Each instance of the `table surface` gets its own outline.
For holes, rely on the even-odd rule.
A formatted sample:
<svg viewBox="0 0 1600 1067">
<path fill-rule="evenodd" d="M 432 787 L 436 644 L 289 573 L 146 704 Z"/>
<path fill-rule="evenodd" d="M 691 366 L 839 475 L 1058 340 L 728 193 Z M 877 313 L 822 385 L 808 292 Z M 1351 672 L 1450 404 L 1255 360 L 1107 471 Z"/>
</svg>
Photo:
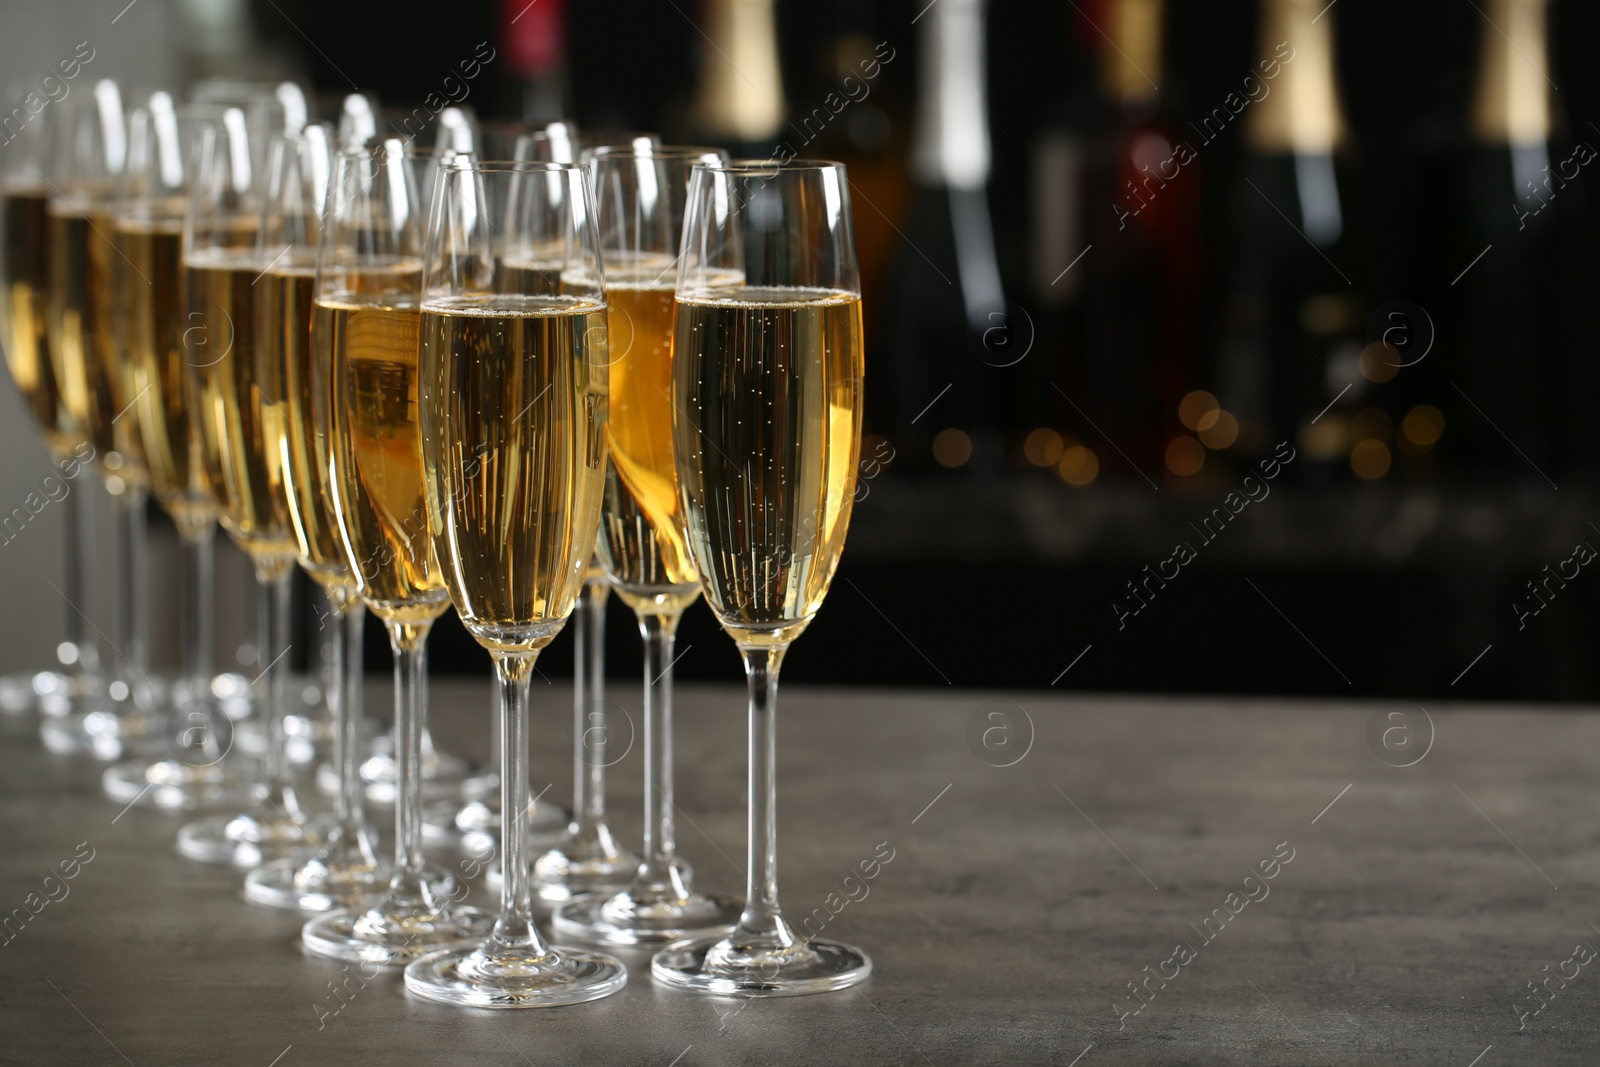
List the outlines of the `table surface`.
<svg viewBox="0 0 1600 1067">
<path fill-rule="evenodd" d="M 180 818 L 112 805 L 99 793 L 97 766 L 48 755 L 14 726 L 0 745 L 0 910 L 57 895 L 0 947 L 0 1063 L 68 1065 L 424 1063 L 433 1064 L 1080 1064 L 1591 1064 L 1600 1059 L 1600 983 L 1575 945 L 1600 945 L 1595 769 L 1600 756 L 1600 717 L 1590 712 L 1496 706 L 1430 707 L 1431 730 L 1415 706 L 792 688 L 781 697 L 779 762 L 782 899 L 794 919 L 838 903 L 857 864 L 892 848 L 893 860 L 827 924 L 827 933 L 868 949 L 876 971 L 860 988 L 827 995 L 755 1002 L 702 998 L 654 986 L 641 959 L 622 994 L 584 1006 L 515 1012 L 464 1011 L 417 1000 L 387 973 L 333 999 L 342 966 L 303 955 L 297 917 L 245 904 L 238 872 L 188 863 L 171 846 Z M 678 702 L 679 844 L 705 887 L 743 887 L 745 747 L 742 688 L 682 687 Z M 432 698 L 436 734 L 445 748 L 484 755 L 488 684 L 438 681 Z M 536 691 L 534 787 L 568 790 L 566 689 Z M 634 750 L 612 772 L 613 826 L 625 841 L 638 841 L 639 759 Z M 92 847 L 94 856 L 65 887 L 43 879 Z M 1248 878 L 1261 862 L 1292 854 L 1269 881 Z M 611 698 L 631 711 L 634 694 L 613 678 Z M 373 678 L 368 707 L 384 707 L 388 686 Z M 1410 767 L 1392 752 L 1424 751 Z"/>
</svg>

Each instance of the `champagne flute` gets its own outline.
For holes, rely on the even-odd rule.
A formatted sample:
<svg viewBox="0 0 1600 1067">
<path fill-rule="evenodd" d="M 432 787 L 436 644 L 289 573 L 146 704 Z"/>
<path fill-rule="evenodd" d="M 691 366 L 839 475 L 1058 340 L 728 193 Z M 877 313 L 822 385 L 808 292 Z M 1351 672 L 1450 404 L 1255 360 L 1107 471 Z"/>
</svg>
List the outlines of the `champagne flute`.
<svg viewBox="0 0 1600 1067">
<path fill-rule="evenodd" d="M 573 811 L 560 844 L 537 858 L 533 866 L 533 894 L 543 903 L 552 906 L 587 892 L 612 891 L 625 885 L 638 864 L 638 857 L 618 846 L 605 820 L 605 739 L 607 728 L 604 645 L 605 605 L 610 589 L 598 560 L 591 561 L 573 613 L 574 643 Z M 520 126 L 491 127 L 487 134 L 489 143 L 506 150 L 511 161 L 575 163 L 574 126 L 560 121 L 538 130 Z M 535 249 L 514 249 L 499 262 L 500 282 L 507 291 L 524 294 L 556 294 L 561 289 L 561 269 L 558 263 L 540 262 L 542 254 Z M 502 865 L 493 864 L 486 877 L 492 887 L 502 878 Z M 546 830 L 545 812 L 535 807 L 533 830 Z"/>
<path fill-rule="evenodd" d="M 153 495 L 177 527 L 183 556 L 181 612 L 182 672 L 173 692 L 166 736 L 172 754 L 164 760 L 135 759 L 108 767 L 102 781 L 109 798 L 120 804 L 144 803 L 170 809 L 247 803 L 253 783 L 231 762 L 222 762 L 232 745 L 232 725 L 212 695 L 213 543 L 221 488 L 206 484 L 207 468 L 200 458 L 198 430 L 184 382 L 186 314 L 181 253 L 183 221 L 198 130 L 222 119 L 221 107 L 177 107 L 169 93 L 157 92 L 130 116 L 129 154 L 113 217 L 119 297 L 142 442 Z"/>
<path fill-rule="evenodd" d="M 626 985 L 627 969 L 607 955 L 549 948 L 533 924 L 527 845 L 529 687 L 536 656 L 557 634 L 572 611 L 594 549 L 603 479 L 607 389 L 605 307 L 597 239 L 584 169 L 573 164 L 481 163 L 460 155 L 444 165 L 431 221 L 423 299 L 421 417 L 429 535 L 443 568 L 451 599 L 468 630 L 493 657 L 502 695 L 502 908 L 490 934 L 479 947 L 444 950 L 414 962 L 406 970 L 407 989 L 429 999 L 475 1007 L 534 1007 L 576 1003 L 610 995 Z M 526 280 L 509 263 L 547 264 L 560 280 L 560 292 L 528 293 Z"/>
<path fill-rule="evenodd" d="M 181 243 L 187 311 L 185 379 L 197 425 L 200 455 L 224 529 L 250 558 L 262 593 L 257 602 L 258 646 L 265 667 L 253 683 L 267 731 L 255 804 L 245 813 L 204 818 L 180 829 L 179 852 L 198 861 L 253 867 L 305 847 L 304 820 L 287 767 L 284 720 L 286 713 L 291 583 L 297 546 L 291 522 L 280 447 L 283 412 L 275 402 L 282 388 L 275 355 L 260 351 L 256 326 L 256 290 L 266 265 L 260 242 L 262 185 L 244 109 L 226 107 L 219 122 L 202 128 Z"/>
<path fill-rule="evenodd" d="M 474 798 L 492 795 L 499 785 L 492 766 L 481 767 L 457 755 L 438 750 L 426 721 L 422 728 L 420 775 L 424 798 L 436 804 L 449 804 L 453 812 L 463 796 Z M 359 770 L 367 799 L 380 804 L 391 804 L 395 802 L 399 722 L 376 746 L 380 749 L 359 762 Z M 447 142 L 432 150 L 412 147 L 403 137 L 401 163 L 410 173 L 418 196 L 422 199 L 415 211 L 423 227 L 426 223 L 426 200 L 432 188 L 438 160 L 457 150 Z M 321 789 L 336 796 L 343 787 L 342 775 L 335 764 L 325 764 L 316 771 Z M 346 147 L 350 150 L 370 150 L 399 134 L 389 134 Z M 459 135 L 470 143 L 470 126 L 441 126 L 440 134 Z"/>
<path fill-rule="evenodd" d="M 11 715 L 43 710 L 60 714 L 83 702 L 98 699 L 103 688 L 97 647 L 87 632 L 88 619 L 77 606 L 85 603 L 86 569 L 92 528 L 89 496 L 72 483 L 94 453 L 74 423 L 62 397 L 51 354 L 47 324 L 52 251 L 48 238 L 48 205 L 53 191 L 47 149 L 60 112 L 48 109 L 33 118 L 12 138 L 0 160 L 0 342 L 13 380 L 44 437 L 65 492 L 60 498 L 67 538 L 64 550 L 65 635 L 55 648 L 58 669 L 0 677 L 0 712 Z M 10 94 L 20 100 L 27 90 Z M 7 527 L 6 539 L 17 536 Z"/>
<path fill-rule="evenodd" d="M 714 994 L 753 996 L 795 995 L 843 988 L 864 980 L 872 969 L 868 956 L 848 944 L 801 937 L 781 916 L 777 893 L 775 754 L 777 681 L 783 656 L 819 610 L 842 552 L 855 488 L 861 430 L 863 358 L 860 291 L 845 168 L 836 162 L 749 162 L 696 166 L 688 198 L 677 290 L 673 363 L 674 453 L 691 554 L 700 572 L 707 602 L 742 652 L 749 688 L 749 833 L 746 905 L 735 929 L 724 938 L 678 942 L 655 955 L 651 972 L 659 983 Z"/>
<path fill-rule="evenodd" d="M 673 300 L 684 207 L 691 170 L 695 162 L 726 163 L 726 154 L 710 148 L 652 147 L 647 141 L 593 151 L 590 162 L 605 269 L 609 332 L 612 339 L 608 469 L 600 537 L 600 557 L 619 597 L 635 611 L 644 645 L 644 857 L 632 884 L 614 895 L 594 894 L 561 906 L 553 917 L 559 935 L 606 944 L 659 943 L 723 933 L 739 919 L 740 902 L 696 892 L 675 860 L 672 748 L 672 674 L 674 638 L 681 615 L 700 595 L 699 576 L 688 550 L 673 458 L 671 405 Z"/>
<path fill-rule="evenodd" d="M 52 248 L 49 309 L 50 350 L 63 401 L 75 426 L 93 448 L 95 465 L 115 503 L 118 590 L 114 650 L 117 654 L 105 708 L 85 708 L 41 722 L 41 738 L 50 751 L 113 759 L 155 742 L 163 721 L 155 707 L 164 696 L 152 682 L 147 650 L 145 521 L 146 475 L 127 369 L 122 353 L 115 285 L 116 261 L 112 222 L 115 186 L 125 161 L 127 129 L 121 92 L 113 81 L 101 80 L 90 93 L 63 99 L 53 192 L 47 208 L 49 240 Z"/>
<path fill-rule="evenodd" d="M 350 906 L 380 893 L 392 872 L 378 857 L 376 835 L 366 821 L 358 765 L 362 717 L 360 655 L 366 611 L 341 537 L 335 512 L 328 424 L 316 411 L 315 396 L 326 396 L 332 365 L 331 336 L 312 329 L 312 303 L 331 172 L 332 130 L 316 123 L 274 141 L 268 157 L 262 243 L 267 265 L 256 286 L 257 345 L 261 359 L 272 362 L 282 391 L 274 400 L 281 414 L 280 445 L 290 513 L 302 569 L 323 589 L 329 602 L 333 655 L 329 694 L 334 713 L 334 760 L 341 774 L 333 821 L 309 836 L 318 847 L 314 855 L 281 857 L 256 868 L 245 880 L 245 895 L 251 902 L 312 912 Z"/>
<path fill-rule="evenodd" d="M 331 484 L 340 535 L 363 602 L 386 625 L 395 659 L 396 780 L 394 869 L 387 893 L 369 908 L 332 911 L 305 924 L 301 939 L 312 954 L 398 967 L 444 945 L 483 938 L 494 918 L 473 908 L 453 906 L 447 889 L 424 865 L 422 853 L 422 738 L 426 713 L 426 639 L 434 621 L 451 606 L 427 527 L 418 418 L 428 399 L 418 373 L 423 224 L 410 155 L 399 138 L 388 138 L 369 150 L 342 151 L 336 160 L 329 220 L 319 257 L 312 325 L 317 350 L 328 353 L 327 394 L 315 401 L 329 428 Z"/>
</svg>

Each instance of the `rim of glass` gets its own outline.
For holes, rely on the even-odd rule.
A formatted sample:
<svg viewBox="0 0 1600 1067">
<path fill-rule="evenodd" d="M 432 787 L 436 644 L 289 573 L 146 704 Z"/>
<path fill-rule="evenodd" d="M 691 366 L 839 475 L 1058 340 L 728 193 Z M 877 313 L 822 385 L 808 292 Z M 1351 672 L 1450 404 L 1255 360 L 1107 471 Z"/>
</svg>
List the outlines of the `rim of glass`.
<svg viewBox="0 0 1600 1067">
<path fill-rule="evenodd" d="M 586 170 L 586 165 L 575 162 L 563 162 L 520 160 L 479 160 L 471 152 L 457 152 L 443 158 L 439 163 L 442 170 L 518 173 L 545 173 L 580 172 Z"/>
<path fill-rule="evenodd" d="M 838 161 L 819 159 L 797 159 L 782 161 L 772 158 L 742 158 L 729 160 L 726 164 L 696 163 L 696 169 L 703 169 L 710 172 L 742 174 L 764 172 L 797 172 L 833 170 L 845 170 L 845 164 Z"/>
<path fill-rule="evenodd" d="M 642 145 L 618 143 L 612 143 L 583 150 L 592 161 L 617 158 L 650 159 L 666 159 L 697 158 L 705 156 L 722 156 L 726 150 L 712 146 L 668 145 Z"/>
</svg>

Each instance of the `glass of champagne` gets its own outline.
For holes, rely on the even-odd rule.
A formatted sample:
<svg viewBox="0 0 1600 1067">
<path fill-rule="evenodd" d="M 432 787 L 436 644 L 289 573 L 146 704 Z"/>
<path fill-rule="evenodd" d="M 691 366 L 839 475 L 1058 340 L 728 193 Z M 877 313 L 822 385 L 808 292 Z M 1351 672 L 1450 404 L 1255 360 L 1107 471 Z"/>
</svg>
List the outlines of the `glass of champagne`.
<svg viewBox="0 0 1600 1067">
<path fill-rule="evenodd" d="M 397 137 L 369 148 L 341 151 L 336 159 L 328 221 L 321 245 L 312 314 L 313 348 L 328 365 L 325 392 L 312 401 L 327 423 L 334 509 L 349 565 L 364 604 L 385 623 L 395 660 L 396 783 L 394 867 L 387 893 L 370 907 L 336 910 L 307 922 L 301 939 L 312 954 L 397 967 L 451 943 L 481 940 L 493 925 L 493 917 L 472 908 L 453 906 L 451 880 L 426 867 L 422 853 L 422 740 L 426 714 L 426 639 L 434 621 L 451 606 L 429 531 L 425 507 L 419 417 L 429 398 L 418 372 L 423 240 L 426 233 L 411 155 Z"/>
<path fill-rule="evenodd" d="M 181 254 L 183 222 L 198 130 L 222 119 L 221 107 L 177 107 L 169 93 L 157 92 L 130 115 L 128 156 L 113 215 L 118 301 L 152 494 L 177 527 L 183 558 L 180 619 L 183 671 L 173 688 L 166 737 L 171 753 L 166 759 L 135 759 L 108 767 L 102 781 L 109 798 L 120 804 L 143 803 L 170 809 L 247 803 L 253 783 L 232 761 L 223 761 L 233 745 L 232 725 L 212 695 L 213 547 L 220 489 L 206 484 L 207 470 L 199 455 L 199 435 L 185 382 L 187 320 Z"/>
<path fill-rule="evenodd" d="M 725 153 L 709 148 L 656 147 L 644 142 L 592 151 L 589 162 L 604 261 L 611 355 L 611 406 L 608 427 L 609 461 L 599 542 L 601 561 L 618 596 L 635 612 L 644 644 L 644 857 L 631 886 L 612 895 L 594 894 L 559 907 L 553 921 L 557 935 L 606 944 L 662 943 L 723 933 L 739 919 L 740 902 L 692 891 L 675 855 L 672 747 L 672 674 L 674 637 L 682 614 L 700 595 L 699 575 L 688 549 L 673 457 L 671 396 L 674 293 L 684 208 L 691 169 L 696 162 L 726 163 Z"/>
<path fill-rule="evenodd" d="M 421 997 L 467 1006 L 503 1008 L 571 1004 L 610 995 L 626 985 L 627 970 L 609 955 L 549 948 L 534 925 L 524 814 L 528 805 L 528 730 L 530 683 L 537 654 L 555 637 L 572 611 L 594 549 L 603 487 L 608 348 L 598 243 L 584 169 L 573 164 L 476 162 L 460 155 L 444 165 L 431 222 L 423 300 L 421 417 L 429 532 L 458 615 L 494 661 L 502 696 L 502 908 L 488 939 L 475 948 L 450 949 L 420 959 L 406 968 L 406 988 Z M 540 292 L 517 264 L 539 264 L 550 271 Z"/>
<path fill-rule="evenodd" d="M 422 726 L 420 776 L 424 798 L 432 805 L 449 805 L 452 812 L 463 804 L 461 797 L 468 797 L 467 808 L 478 798 L 494 795 L 499 785 L 493 769 L 496 759 L 487 768 L 437 748 L 426 720 Z M 378 804 L 394 804 L 397 778 L 396 753 L 400 749 L 397 725 L 373 746 L 378 750 L 360 761 L 358 768 L 367 799 Z M 427 204 L 439 161 L 456 150 L 447 146 L 434 149 L 416 148 L 400 137 L 402 146 L 401 161 L 410 174 L 419 200 L 416 211 L 420 226 L 426 226 Z M 327 793 L 336 797 L 344 786 L 342 776 L 335 762 L 317 768 L 318 785 Z M 400 135 L 387 134 L 345 147 L 352 151 L 371 151 Z"/>
<path fill-rule="evenodd" d="M 323 589 L 329 602 L 334 653 L 328 693 L 334 714 L 334 760 L 341 778 L 331 825 L 315 820 L 308 835 L 316 853 L 274 859 L 251 872 L 245 882 L 245 897 L 263 905 L 310 911 L 352 906 L 380 893 L 391 877 L 389 866 L 378 858 L 376 835 L 366 821 L 359 761 L 361 723 L 361 646 L 366 612 L 340 534 L 334 506 L 329 424 L 319 417 L 314 397 L 327 394 L 332 362 L 329 334 L 312 330 L 312 312 L 318 256 L 332 168 L 332 130 L 315 123 L 273 141 L 268 157 L 262 245 L 267 267 L 256 285 L 257 348 L 261 358 L 273 363 L 281 391 L 275 400 L 281 415 L 281 453 L 300 567 Z"/>
<path fill-rule="evenodd" d="M 304 818 L 295 794 L 286 757 L 286 715 L 291 583 L 297 546 L 289 512 L 281 449 L 283 411 L 276 401 L 282 389 L 275 353 L 263 353 L 258 344 L 256 291 L 265 266 L 260 239 L 262 183 L 244 110 L 227 106 L 217 124 L 206 124 L 201 132 L 181 240 L 187 314 L 185 380 L 196 421 L 200 458 L 225 531 L 250 558 L 262 593 L 257 602 L 258 648 L 265 666 L 253 684 L 267 731 L 256 801 L 246 813 L 205 818 L 180 829 L 178 850 L 191 859 L 251 868 L 305 847 Z"/>
<path fill-rule="evenodd" d="M 51 353 L 47 324 L 52 255 L 49 239 L 48 206 L 53 193 L 48 148 L 60 109 L 46 108 L 13 135 L 0 159 L 0 340 L 9 370 L 27 409 L 44 435 L 56 471 L 46 485 L 50 498 L 60 500 L 66 532 L 62 593 L 66 624 L 64 637 L 56 646 L 57 669 L 0 676 L 0 712 L 10 715 L 27 714 L 40 709 L 62 714 L 104 695 L 97 647 L 88 632 L 88 618 L 80 608 L 85 602 L 88 538 L 92 533 L 90 498 L 75 479 L 95 453 L 66 408 Z M 21 535 L 14 523 L 3 526 L 5 542 Z M 23 100 L 32 87 L 18 87 L 10 98 Z"/>
<path fill-rule="evenodd" d="M 854 496 L 861 431 L 863 352 L 860 288 L 845 167 L 837 163 L 767 161 L 697 166 L 690 187 L 677 285 L 673 356 L 674 454 L 690 549 L 709 605 L 745 659 L 749 693 L 749 833 L 746 905 L 737 925 L 727 937 L 675 943 L 654 956 L 651 973 L 663 984 L 715 994 L 751 996 L 795 995 L 844 988 L 867 978 L 872 964 L 862 951 L 839 942 L 803 938 L 781 916 L 777 892 L 775 756 L 777 683 L 782 657 L 819 610 L 841 555 Z"/>
<path fill-rule="evenodd" d="M 40 736 L 50 751 L 114 759 L 154 745 L 164 722 L 156 703 L 166 696 L 152 681 L 147 646 L 145 511 L 147 477 L 121 337 L 112 218 L 116 186 L 126 158 L 127 127 L 121 92 L 115 82 L 102 80 L 89 92 L 63 99 L 55 163 L 56 176 L 47 210 L 48 238 L 52 248 L 49 293 L 49 345 L 57 382 L 71 421 L 93 449 L 95 467 L 115 501 L 116 531 L 117 614 L 112 645 L 116 655 L 104 707 L 86 708 L 43 719 Z"/>
</svg>

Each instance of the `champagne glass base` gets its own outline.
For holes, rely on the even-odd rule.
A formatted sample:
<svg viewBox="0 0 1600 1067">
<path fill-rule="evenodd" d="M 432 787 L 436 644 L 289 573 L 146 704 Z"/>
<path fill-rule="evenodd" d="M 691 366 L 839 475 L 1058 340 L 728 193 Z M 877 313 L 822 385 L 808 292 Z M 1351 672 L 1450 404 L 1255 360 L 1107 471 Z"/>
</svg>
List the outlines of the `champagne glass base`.
<svg viewBox="0 0 1600 1067">
<path fill-rule="evenodd" d="M 496 792 L 499 787 L 498 775 L 492 770 L 478 767 L 459 757 L 439 752 L 424 753 L 422 761 L 423 794 L 426 801 L 482 796 Z M 395 766 L 392 753 L 381 748 L 389 742 L 387 736 L 379 736 L 372 746 L 380 750 L 361 763 L 360 772 L 368 802 L 381 805 L 393 805 L 395 797 Z M 318 789 L 328 796 L 338 795 L 339 787 L 337 768 L 325 763 L 317 768 L 316 777 Z"/>
<path fill-rule="evenodd" d="M 40 737 L 45 749 L 59 755 L 86 756 L 105 761 L 118 760 L 155 750 L 161 745 L 164 716 L 128 705 L 73 711 L 63 715 L 42 717 L 40 724 Z"/>
<path fill-rule="evenodd" d="M 692 892 L 680 897 L 668 887 L 646 887 L 637 885 L 609 897 L 596 895 L 573 900 L 557 908 L 551 924 L 555 936 L 584 943 L 621 946 L 660 945 L 687 939 L 707 940 L 725 937 L 738 922 L 744 903 L 735 899 Z"/>
<path fill-rule="evenodd" d="M 764 944 L 760 941 L 735 945 L 730 938 L 680 942 L 669 946 L 652 957 L 652 978 L 664 985 L 706 994 L 746 997 L 798 996 L 839 990 L 858 984 L 871 974 L 871 960 L 862 950 L 840 942 L 819 940 Z"/>
<path fill-rule="evenodd" d="M 242 814 L 213 816 L 190 823 L 180 829 L 177 840 L 178 851 L 187 858 L 201 862 L 247 868 L 257 867 L 268 861 L 303 851 L 308 847 L 303 819 L 293 819 L 276 810 L 259 808 Z"/>
<path fill-rule="evenodd" d="M 21 672 L 0 676 L 0 716 L 20 718 L 31 716 L 43 710 L 41 703 L 52 699 L 59 709 L 64 701 L 70 701 L 74 688 L 81 692 L 87 689 L 86 680 L 53 671 Z"/>
<path fill-rule="evenodd" d="M 476 944 L 486 939 L 494 927 L 495 916 L 471 907 L 453 907 L 442 910 L 424 904 L 396 905 L 381 901 L 365 911 L 348 909 L 331 912 L 309 921 L 302 930 L 302 941 L 306 950 L 315 955 L 352 962 L 399 967 L 448 947 Z"/>
<path fill-rule="evenodd" d="M 323 734 L 315 720 L 303 714 L 289 714 L 284 717 L 284 756 L 291 764 L 304 765 L 314 762 L 319 757 L 319 746 L 326 744 Z M 240 751 L 258 759 L 266 750 L 265 725 L 257 718 L 248 718 L 238 724 L 236 731 L 237 744 Z"/>
<path fill-rule="evenodd" d="M 428 842 L 436 844 L 454 844 L 469 855 L 480 855 L 496 849 L 499 840 L 502 818 L 497 796 L 493 794 L 463 802 L 448 798 L 430 803 L 424 811 L 424 837 Z M 570 815 L 553 803 L 531 803 L 527 817 L 523 820 L 531 848 L 546 848 L 558 842 L 570 823 Z"/>
<path fill-rule="evenodd" d="M 360 850 L 341 848 L 308 859 L 291 856 L 274 860 L 255 869 L 246 878 L 244 892 L 247 900 L 264 906 L 308 912 L 324 912 L 370 904 L 387 892 L 392 874 L 390 866 L 385 862 L 368 863 Z M 455 894 L 458 885 L 453 874 L 441 867 L 430 865 L 423 870 L 423 878 L 436 895 L 447 897 Z"/>
<path fill-rule="evenodd" d="M 174 759 L 154 761 L 135 759 L 116 764 L 106 770 L 102 777 L 103 788 L 109 799 L 120 804 L 149 806 L 169 811 L 185 811 L 203 807 L 244 806 L 253 798 L 255 786 L 253 778 L 230 763 L 196 766 Z"/>
<path fill-rule="evenodd" d="M 411 963 L 404 972 L 407 991 L 429 1000 L 469 1007 L 504 1009 L 561 1006 L 596 1000 L 620 991 L 627 983 L 627 970 L 618 960 L 604 954 L 565 949 L 551 951 L 541 956 L 495 953 L 487 946 L 438 952 Z"/>
<path fill-rule="evenodd" d="M 632 853 L 614 848 L 604 849 L 597 846 L 575 846 L 568 843 L 540 855 L 533 863 L 532 894 L 535 903 L 553 907 L 587 894 L 609 895 L 627 887 L 637 875 L 640 859 Z M 492 889 L 500 883 L 499 863 L 488 871 L 487 879 Z"/>
</svg>

